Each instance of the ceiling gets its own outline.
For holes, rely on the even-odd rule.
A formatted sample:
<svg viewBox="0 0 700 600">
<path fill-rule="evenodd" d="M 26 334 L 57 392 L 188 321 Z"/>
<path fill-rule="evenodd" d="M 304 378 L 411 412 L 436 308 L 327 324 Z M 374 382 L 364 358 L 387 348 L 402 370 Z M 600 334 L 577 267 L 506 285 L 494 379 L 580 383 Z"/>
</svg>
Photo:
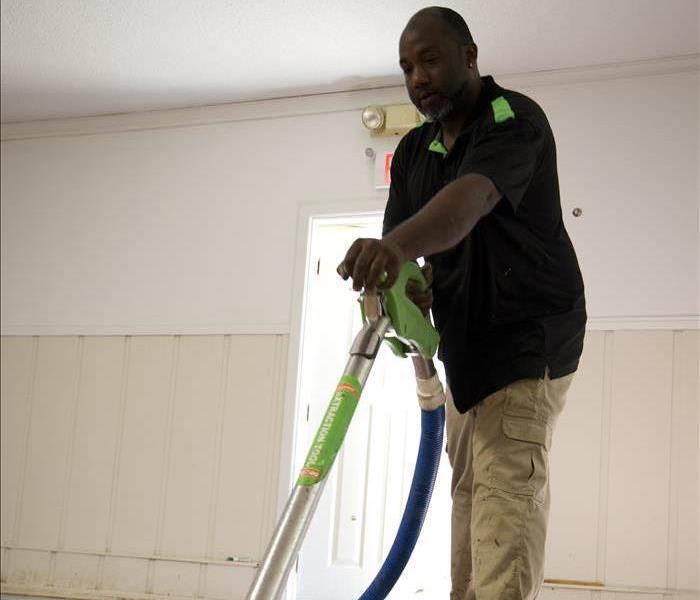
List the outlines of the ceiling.
<svg viewBox="0 0 700 600">
<path fill-rule="evenodd" d="M 1 0 L 1 118 L 4 122 L 187 107 L 401 84 L 397 63 L 397 39 L 409 16 L 427 3 L 408 0 Z M 480 48 L 481 73 L 510 74 L 695 54 L 698 50 L 698 0 L 445 0 L 442 5 L 456 9 L 465 17 Z"/>
</svg>

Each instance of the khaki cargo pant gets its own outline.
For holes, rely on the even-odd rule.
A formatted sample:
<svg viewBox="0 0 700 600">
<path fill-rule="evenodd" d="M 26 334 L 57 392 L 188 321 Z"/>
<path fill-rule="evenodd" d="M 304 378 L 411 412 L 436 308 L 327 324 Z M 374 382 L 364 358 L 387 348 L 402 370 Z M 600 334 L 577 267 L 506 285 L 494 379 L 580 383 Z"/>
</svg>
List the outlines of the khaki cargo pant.
<svg viewBox="0 0 700 600">
<path fill-rule="evenodd" d="M 564 405 L 566 394 L 574 374 L 560 378 L 526 379 L 515 382 L 489 396 L 465 414 L 458 414 L 448 389 L 447 396 L 447 434 L 448 454 L 452 469 L 452 545 L 451 550 L 452 600 L 530 600 L 536 598 L 543 580 L 544 550 L 550 498 L 548 457 L 553 427 Z"/>
</svg>

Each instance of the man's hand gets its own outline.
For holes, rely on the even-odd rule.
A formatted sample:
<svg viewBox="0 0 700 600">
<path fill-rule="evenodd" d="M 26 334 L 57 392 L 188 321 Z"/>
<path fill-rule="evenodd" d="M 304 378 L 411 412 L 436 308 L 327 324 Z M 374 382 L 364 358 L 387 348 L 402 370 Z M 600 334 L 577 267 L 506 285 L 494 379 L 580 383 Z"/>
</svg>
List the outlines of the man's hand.
<svg viewBox="0 0 700 600">
<path fill-rule="evenodd" d="M 346 281 L 350 276 L 353 281 L 353 289 L 358 292 L 363 288 L 370 293 L 378 289 L 389 289 L 395 282 L 398 277 L 401 266 L 406 260 L 401 248 L 385 239 L 359 238 L 351 245 L 343 261 L 339 265 L 337 270 L 340 276 Z"/>
<path fill-rule="evenodd" d="M 420 308 L 424 315 L 427 315 L 432 306 L 433 298 L 431 287 L 433 282 L 433 276 L 432 267 L 430 263 L 426 261 L 425 265 L 421 269 L 426 282 L 426 289 L 422 290 L 418 282 L 409 279 L 406 286 L 406 296 L 415 304 Z"/>
</svg>

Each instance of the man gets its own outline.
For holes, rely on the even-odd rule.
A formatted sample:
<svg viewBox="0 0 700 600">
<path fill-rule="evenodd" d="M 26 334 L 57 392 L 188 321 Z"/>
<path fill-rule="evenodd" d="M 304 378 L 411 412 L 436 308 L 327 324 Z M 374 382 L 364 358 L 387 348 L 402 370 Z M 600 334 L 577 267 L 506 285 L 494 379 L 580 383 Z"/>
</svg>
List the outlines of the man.
<svg viewBox="0 0 700 600">
<path fill-rule="evenodd" d="M 504 600 L 536 597 L 543 580 L 544 549 L 549 503 L 548 458 L 552 431 L 581 354 L 586 318 L 582 279 L 574 250 L 563 224 L 558 185 L 555 144 L 546 116 L 535 102 L 520 94 L 500 88 L 491 77 L 480 77 L 477 66 L 477 48 L 462 17 L 450 9 L 434 7 L 421 10 L 410 19 L 400 38 L 399 55 L 408 95 L 428 121 L 405 136 L 398 145 L 391 168 L 392 182 L 385 214 L 383 239 L 357 239 L 338 268 L 343 278 L 352 277 L 354 289 L 374 290 L 385 272 L 384 288 L 393 285 L 403 261 L 425 257 L 432 269 L 432 294 L 414 295 L 416 303 L 432 310 L 441 336 L 440 355 L 448 375 L 447 449 L 452 468 L 452 599 Z"/>
</svg>

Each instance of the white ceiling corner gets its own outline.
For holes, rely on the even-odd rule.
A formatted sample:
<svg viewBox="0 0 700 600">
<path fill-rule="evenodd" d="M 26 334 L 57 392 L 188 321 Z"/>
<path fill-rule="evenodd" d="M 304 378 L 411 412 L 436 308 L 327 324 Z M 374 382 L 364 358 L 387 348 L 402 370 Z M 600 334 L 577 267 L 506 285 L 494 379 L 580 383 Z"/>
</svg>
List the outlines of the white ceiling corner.
<svg viewBox="0 0 700 600">
<path fill-rule="evenodd" d="M 408 17 L 426 4 L 411 0 L 259 0 L 209 0 L 205 3 L 183 0 L 1 0 L 1 120 L 7 122 L 131 112 L 210 105 L 314 93 L 371 88 L 401 83 L 397 62 L 397 39 Z M 579 67 L 698 54 L 698 0 L 500 0 L 496 2 L 448 0 L 442 4 L 458 10 L 466 19 L 479 46 L 481 71 L 498 75 Z"/>
</svg>

